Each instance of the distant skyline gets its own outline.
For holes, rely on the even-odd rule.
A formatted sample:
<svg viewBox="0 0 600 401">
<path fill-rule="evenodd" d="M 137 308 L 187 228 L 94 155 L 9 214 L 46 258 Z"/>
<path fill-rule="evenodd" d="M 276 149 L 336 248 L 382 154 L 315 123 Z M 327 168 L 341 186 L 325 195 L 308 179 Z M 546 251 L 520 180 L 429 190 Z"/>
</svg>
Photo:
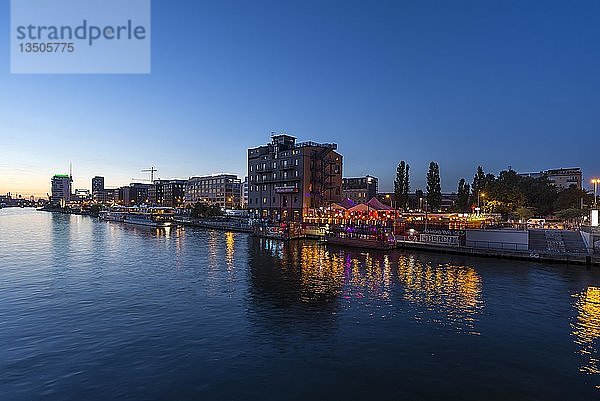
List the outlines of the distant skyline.
<svg viewBox="0 0 600 401">
<path fill-rule="evenodd" d="M 600 176 L 600 72 L 600 3 L 596 1 L 509 2 L 505 1 L 257 1 L 154 1 L 152 5 L 152 73 L 148 75 L 11 75 L 9 57 L 0 58 L 0 195 L 9 192 L 40 196 L 49 192 L 51 175 L 67 172 L 72 161 L 76 188 L 90 188 L 93 175 L 105 176 L 108 188 L 129 184 L 133 178 L 147 178 L 140 170 L 153 166 L 159 169 L 157 177 L 168 179 L 225 172 L 246 176 L 246 149 L 269 142 L 271 131 L 286 132 L 303 140 L 337 143 L 344 160 L 344 176 L 373 175 L 379 177 L 381 191 L 391 190 L 397 162 L 405 159 L 411 166 L 411 191 L 425 188 L 426 169 L 432 159 L 440 164 L 443 192 L 453 192 L 460 177 L 470 182 L 478 165 L 495 174 L 510 167 L 519 172 L 531 172 L 560 167 L 582 167 L 586 189 L 592 176 Z M 0 53 L 9 55 L 8 29 L 0 31 Z M 0 20 L 10 23 L 9 2 L 1 2 Z"/>
</svg>

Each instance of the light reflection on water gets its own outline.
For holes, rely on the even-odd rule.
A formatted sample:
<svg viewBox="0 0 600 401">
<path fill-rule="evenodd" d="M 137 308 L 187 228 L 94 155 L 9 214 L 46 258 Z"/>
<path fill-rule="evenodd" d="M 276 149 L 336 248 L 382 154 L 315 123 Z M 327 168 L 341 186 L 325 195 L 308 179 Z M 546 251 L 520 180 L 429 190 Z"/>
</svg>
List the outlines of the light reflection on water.
<svg viewBox="0 0 600 401">
<path fill-rule="evenodd" d="M 349 250 L 331 249 L 325 246 L 312 243 L 287 243 L 261 239 L 260 244 L 265 251 L 278 260 L 282 269 L 296 269 L 299 273 L 299 300 L 308 303 L 320 300 L 341 298 L 345 300 L 364 299 L 399 304 L 396 300 L 399 296 L 410 304 L 416 320 L 426 319 L 436 324 L 446 325 L 456 330 L 478 335 L 477 318 L 484 308 L 482 280 L 473 267 L 449 264 L 432 265 L 421 261 L 412 256 L 398 256 L 377 252 L 357 252 Z"/>
<path fill-rule="evenodd" d="M 416 305 L 424 307 L 428 311 L 433 311 L 443 319 L 437 322 L 446 323 L 458 330 L 465 330 L 473 334 L 479 334 L 476 329 L 477 317 L 485 306 L 482 298 L 482 280 L 473 267 L 448 264 L 434 266 L 420 262 L 411 256 L 401 256 L 398 262 L 398 277 L 404 288 L 404 299 Z"/>
<path fill-rule="evenodd" d="M 574 295 L 575 299 L 575 307 L 577 311 L 577 315 L 575 321 L 572 325 L 575 342 L 579 347 L 579 351 L 585 360 L 585 364 L 581 367 L 580 371 L 589 374 L 596 375 L 600 374 L 599 348 L 600 346 L 600 287 L 594 287 L 590 286 L 584 291 L 579 294 Z"/>
<path fill-rule="evenodd" d="M 577 267 L 410 252 L 378 252 L 329 247 L 312 241 L 287 243 L 253 238 L 245 234 L 188 228 L 162 230 L 104 222 L 88 218 L 27 211 L 0 210 L 0 399 L 103 399 L 99 386 L 120 399 L 322 399 L 326 398 L 429 399 L 488 399 L 495 391 L 498 399 L 595 399 L 600 381 L 598 346 L 600 339 L 600 271 Z"/>
</svg>

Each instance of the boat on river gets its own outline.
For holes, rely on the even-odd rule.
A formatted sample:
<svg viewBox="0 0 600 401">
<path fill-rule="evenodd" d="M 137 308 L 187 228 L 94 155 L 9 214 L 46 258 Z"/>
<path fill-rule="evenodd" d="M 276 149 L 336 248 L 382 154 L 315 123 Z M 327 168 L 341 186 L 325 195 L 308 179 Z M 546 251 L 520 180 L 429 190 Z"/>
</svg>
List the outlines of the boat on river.
<svg viewBox="0 0 600 401">
<path fill-rule="evenodd" d="M 391 228 L 374 226 L 334 226 L 326 229 L 325 242 L 329 244 L 343 246 L 381 250 L 390 250 L 396 248 L 397 242 Z"/>
<path fill-rule="evenodd" d="M 163 207 L 147 207 L 142 206 L 138 207 L 114 207 L 107 211 L 100 212 L 99 216 L 99 220 L 118 222 L 130 224 L 147 226 L 160 228 L 165 227 L 169 227 L 174 224 L 174 209 Z"/>
</svg>

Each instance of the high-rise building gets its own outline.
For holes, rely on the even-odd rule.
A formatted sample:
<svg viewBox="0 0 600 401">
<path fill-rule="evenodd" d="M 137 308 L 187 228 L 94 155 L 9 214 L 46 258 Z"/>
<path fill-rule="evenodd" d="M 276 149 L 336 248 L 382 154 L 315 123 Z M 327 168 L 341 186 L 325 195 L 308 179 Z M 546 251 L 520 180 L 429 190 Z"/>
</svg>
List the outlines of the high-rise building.
<svg viewBox="0 0 600 401">
<path fill-rule="evenodd" d="M 357 203 L 365 203 L 367 202 L 378 194 L 378 178 L 368 175 L 364 177 L 342 178 L 342 192 L 344 198 L 348 198 Z"/>
<path fill-rule="evenodd" d="M 104 177 L 99 176 L 95 176 L 97 177 L 92 178 L 92 195 L 95 195 L 101 191 L 105 189 L 104 186 Z"/>
<path fill-rule="evenodd" d="M 300 221 L 308 210 L 328 206 L 332 203 L 342 201 L 342 155 L 336 152 L 337 145 L 308 142 L 297 143 L 296 138 L 288 135 L 273 135 L 271 143 L 255 148 L 248 149 L 248 209 L 256 216 L 278 220 L 291 220 Z"/>
<path fill-rule="evenodd" d="M 62 174 L 57 174 L 52 177 L 51 184 L 51 200 L 52 204 L 57 205 L 63 206 L 71 200 L 71 193 L 72 179 L 70 175 Z"/>
<path fill-rule="evenodd" d="M 218 174 L 209 176 L 191 177 L 187 182 L 185 190 L 185 205 L 191 205 L 197 203 L 207 203 L 213 205 L 217 205 L 223 208 L 231 209 L 240 207 L 240 202 L 241 181 L 236 175 L 228 174 Z"/>
</svg>

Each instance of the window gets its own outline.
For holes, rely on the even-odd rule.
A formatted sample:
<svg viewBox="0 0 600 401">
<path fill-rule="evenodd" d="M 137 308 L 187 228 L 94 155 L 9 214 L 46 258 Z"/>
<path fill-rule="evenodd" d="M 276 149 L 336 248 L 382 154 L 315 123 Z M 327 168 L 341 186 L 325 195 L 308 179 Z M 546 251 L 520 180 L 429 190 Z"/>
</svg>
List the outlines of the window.
<svg viewBox="0 0 600 401">
<path fill-rule="evenodd" d="M 267 199 L 265 196 L 263 199 L 263 204 L 266 204 L 267 203 Z"/>
</svg>

